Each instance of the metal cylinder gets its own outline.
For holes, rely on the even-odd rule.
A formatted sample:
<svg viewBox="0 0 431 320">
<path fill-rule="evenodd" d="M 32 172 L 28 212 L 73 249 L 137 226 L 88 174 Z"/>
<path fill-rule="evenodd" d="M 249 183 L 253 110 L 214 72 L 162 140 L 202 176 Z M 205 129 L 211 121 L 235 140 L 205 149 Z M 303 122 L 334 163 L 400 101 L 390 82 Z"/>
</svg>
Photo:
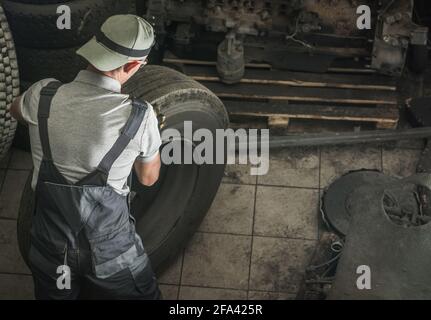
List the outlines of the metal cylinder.
<svg viewBox="0 0 431 320">
<path fill-rule="evenodd" d="M 244 48 L 241 42 L 236 40 L 234 33 L 229 33 L 226 37 L 226 39 L 221 42 L 218 47 L 217 64 L 217 70 L 221 81 L 225 83 L 230 84 L 236 83 L 240 81 L 244 75 L 245 70 L 244 55 Z"/>
</svg>

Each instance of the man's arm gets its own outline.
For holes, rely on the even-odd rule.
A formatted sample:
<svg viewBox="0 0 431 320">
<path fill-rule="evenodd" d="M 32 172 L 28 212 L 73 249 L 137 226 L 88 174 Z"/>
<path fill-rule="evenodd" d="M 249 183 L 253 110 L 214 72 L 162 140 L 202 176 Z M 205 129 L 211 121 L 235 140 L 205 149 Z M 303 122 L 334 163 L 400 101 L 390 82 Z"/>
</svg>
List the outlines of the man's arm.
<svg viewBox="0 0 431 320">
<path fill-rule="evenodd" d="M 15 98 L 10 107 L 10 110 L 9 110 L 12 117 L 18 121 L 23 124 L 26 124 L 26 122 L 23 117 L 20 106 L 22 96 L 19 96 Z"/>
<path fill-rule="evenodd" d="M 135 171 L 141 184 L 147 186 L 151 186 L 156 183 L 159 177 L 160 168 L 161 166 L 160 155 L 158 152 L 152 161 L 148 162 L 143 162 L 137 159 L 134 164 Z"/>
<path fill-rule="evenodd" d="M 40 97 L 40 93 L 41 89 L 51 82 L 56 80 L 52 78 L 48 78 L 37 82 L 31 85 L 26 91 L 21 93 L 21 95 L 15 98 L 10 106 L 9 111 L 12 117 L 24 125 L 37 125 L 38 102 Z"/>
<path fill-rule="evenodd" d="M 142 135 L 139 144 L 140 155 L 136 159 L 134 165 L 135 171 L 141 184 L 148 186 L 152 186 L 158 180 L 161 163 L 159 150 L 161 145 L 161 139 L 158 125 L 158 121 L 152 106 L 148 108 L 148 114 Z"/>
</svg>

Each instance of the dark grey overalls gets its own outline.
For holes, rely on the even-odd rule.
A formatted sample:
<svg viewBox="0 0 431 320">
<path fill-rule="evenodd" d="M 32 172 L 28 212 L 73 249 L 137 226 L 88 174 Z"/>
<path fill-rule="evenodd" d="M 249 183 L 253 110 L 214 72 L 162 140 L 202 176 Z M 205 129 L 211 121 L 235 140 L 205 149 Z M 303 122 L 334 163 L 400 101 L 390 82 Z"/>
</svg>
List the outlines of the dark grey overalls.
<svg viewBox="0 0 431 320">
<path fill-rule="evenodd" d="M 131 114 L 120 136 L 95 170 L 75 184 L 70 184 L 58 170 L 53 161 L 48 134 L 48 121 L 52 99 L 60 86 L 60 82 L 51 82 L 41 90 L 38 114 L 39 131 L 43 154 L 36 189 L 36 207 L 32 222 L 31 238 L 32 242 L 29 257 L 30 265 L 34 278 L 36 299 L 66 299 L 89 298 L 114 299 L 160 299 L 160 292 L 147 255 L 144 250 L 140 237 L 135 233 L 135 221 L 129 212 L 128 197 L 115 192 L 113 188 L 107 184 L 108 174 L 114 162 L 134 137 L 144 117 L 147 108 L 145 103 L 133 101 Z M 67 266 L 71 272 L 70 290 L 65 287 L 67 274 L 59 266 Z"/>
</svg>

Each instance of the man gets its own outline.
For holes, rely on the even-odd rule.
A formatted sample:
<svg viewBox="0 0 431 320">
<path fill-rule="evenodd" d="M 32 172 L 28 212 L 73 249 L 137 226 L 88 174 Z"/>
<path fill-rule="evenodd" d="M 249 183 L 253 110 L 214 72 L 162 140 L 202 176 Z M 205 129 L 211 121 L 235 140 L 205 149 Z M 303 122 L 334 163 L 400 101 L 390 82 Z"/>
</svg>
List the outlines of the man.
<svg viewBox="0 0 431 320">
<path fill-rule="evenodd" d="M 134 219 L 129 213 L 128 200 L 128 178 L 133 166 L 140 183 L 150 186 L 157 181 L 160 167 L 159 148 L 161 144 L 157 120 L 151 105 L 131 99 L 121 92 L 121 86 L 147 62 L 147 57 L 154 42 L 154 32 L 152 26 L 142 18 L 132 15 L 118 15 L 109 18 L 103 25 L 99 33 L 76 52 L 89 62 L 88 70 L 82 70 L 72 83 L 62 84 L 53 79 L 48 79 L 37 82 L 13 102 L 10 111 L 13 117 L 29 126 L 34 167 L 32 185 L 36 193 L 36 208 L 32 223 L 29 259 L 35 285 L 36 299 L 69 299 L 86 298 L 121 299 L 159 299 L 161 293 L 140 238 L 135 231 Z"/>
</svg>

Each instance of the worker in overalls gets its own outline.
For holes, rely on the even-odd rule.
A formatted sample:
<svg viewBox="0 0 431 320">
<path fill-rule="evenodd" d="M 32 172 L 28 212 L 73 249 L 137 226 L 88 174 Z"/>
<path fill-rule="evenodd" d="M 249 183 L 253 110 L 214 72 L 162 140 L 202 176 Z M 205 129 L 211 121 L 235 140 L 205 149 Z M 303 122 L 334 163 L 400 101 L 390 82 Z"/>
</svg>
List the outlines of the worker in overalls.
<svg viewBox="0 0 431 320">
<path fill-rule="evenodd" d="M 72 83 L 63 84 L 53 79 L 41 80 L 33 85 L 20 97 L 13 102 L 10 110 L 12 115 L 29 126 L 34 170 L 32 184 L 36 194 L 36 209 L 32 220 L 31 243 L 29 258 L 37 299 L 71 299 L 88 298 L 111 299 L 161 299 L 158 285 L 140 237 L 136 234 L 134 218 L 130 215 L 128 199 L 129 190 L 128 179 L 133 167 L 141 184 L 149 186 L 157 181 L 160 168 L 159 148 L 161 143 L 157 120 L 151 104 L 131 99 L 121 92 L 122 85 L 144 65 L 155 39 L 152 26 L 142 18 L 132 15 L 118 15 L 109 18 L 98 33 L 77 52 L 89 62 L 88 68 L 80 72 Z"/>
</svg>

